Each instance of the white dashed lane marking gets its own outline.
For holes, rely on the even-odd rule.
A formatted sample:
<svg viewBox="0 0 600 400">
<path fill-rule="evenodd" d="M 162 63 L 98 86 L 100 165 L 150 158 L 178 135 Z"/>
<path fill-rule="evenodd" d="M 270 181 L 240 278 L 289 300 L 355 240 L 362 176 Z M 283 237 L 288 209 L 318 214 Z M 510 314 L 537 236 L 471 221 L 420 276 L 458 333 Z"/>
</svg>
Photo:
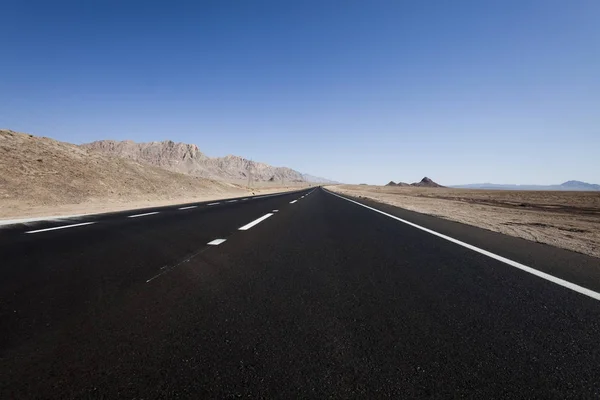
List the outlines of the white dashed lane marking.
<svg viewBox="0 0 600 400">
<path fill-rule="evenodd" d="M 207 245 L 215 245 L 213 246 L 219 245 L 225 242 L 227 240 L 225 239 L 216 239 L 209 242 L 208 241 Z"/>
<path fill-rule="evenodd" d="M 297 202 L 299 200 L 294 200 L 289 203 L 292 204 L 293 204 Z"/>
<path fill-rule="evenodd" d="M 211 203 L 207 205 L 210 206 L 221 204 L 219 203 L 221 202 L 214 202 L 216 203 Z"/>
<path fill-rule="evenodd" d="M 189 206 L 185 207 L 177 208 L 180 210 L 184 210 L 196 208 L 198 206 Z"/>
<path fill-rule="evenodd" d="M 272 213 L 267 213 L 267 214 L 251 222 L 250 223 L 239 228 L 239 230 L 247 230 L 258 224 L 273 215 Z"/>
</svg>

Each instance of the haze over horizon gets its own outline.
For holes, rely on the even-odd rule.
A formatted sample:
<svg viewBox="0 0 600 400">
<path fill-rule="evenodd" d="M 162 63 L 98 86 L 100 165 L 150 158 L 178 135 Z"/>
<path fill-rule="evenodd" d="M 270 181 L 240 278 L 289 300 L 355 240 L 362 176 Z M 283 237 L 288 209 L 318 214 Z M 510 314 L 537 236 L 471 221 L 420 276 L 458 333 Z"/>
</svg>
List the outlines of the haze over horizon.
<svg viewBox="0 0 600 400">
<path fill-rule="evenodd" d="M 384 184 L 390 181 L 418 182 L 424 175 L 443 185 L 490 182 L 502 184 L 559 184 L 571 179 L 600 184 L 600 52 L 600 1 L 508 1 L 480 2 L 306 1 L 301 4 L 273 1 L 242 2 L 224 1 L 176 2 L 107 2 L 86 5 L 73 1 L 22 1 L 1 5 L 6 40 L 2 44 L 0 127 L 78 144 L 106 139 L 142 142 L 168 140 L 196 144 L 208 156 L 234 154 L 342 182 Z"/>
</svg>

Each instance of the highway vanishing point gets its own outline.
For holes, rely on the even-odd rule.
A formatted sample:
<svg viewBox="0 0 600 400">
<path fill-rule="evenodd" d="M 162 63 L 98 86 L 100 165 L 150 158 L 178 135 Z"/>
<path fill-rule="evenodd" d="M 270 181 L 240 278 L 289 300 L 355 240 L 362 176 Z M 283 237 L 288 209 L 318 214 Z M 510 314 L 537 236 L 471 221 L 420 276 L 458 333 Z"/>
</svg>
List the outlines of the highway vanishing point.
<svg viewBox="0 0 600 400">
<path fill-rule="evenodd" d="M 294 192 L 44 221 L 0 227 L 0 399 L 53 398 L 382 398 L 600 398 L 600 260 L 592 257 L 365 200 L 341 196 L 318 187 Z"/>
</svg>

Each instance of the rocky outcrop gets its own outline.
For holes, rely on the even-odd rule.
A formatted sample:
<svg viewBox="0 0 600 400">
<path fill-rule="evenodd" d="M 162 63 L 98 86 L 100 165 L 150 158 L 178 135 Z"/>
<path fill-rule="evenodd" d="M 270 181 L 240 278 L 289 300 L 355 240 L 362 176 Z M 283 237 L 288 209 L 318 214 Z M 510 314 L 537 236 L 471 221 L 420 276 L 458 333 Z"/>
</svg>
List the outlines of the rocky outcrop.
<svg viewBox="0 0 600 400">
<path fill-rule="evenodd" d="M 389 183 L 384 186 L 392 186 L 405 187 L 410 186 L 409 184 L 402 182 L 395 183 L 394 181 L 390 181 Z"/>
<path fill-rule="evenodd" d="M 81 145 L 85 149 L 96 151 L 109 155 L 114 156 L 152 165 L 173 171 L 191 175 L 209 177 L 201 166 L 209 158 L 201 153 L 196 145 L 190 144 L 176 143 L 172 141 L 141 143 L 137 143 L 128 140 L 124 141 L 103 140 Z"/>
<path fill-rule="evenodd" d="M 136 143 L 132 141 L 121 141 L 103 140 L 81 145 L 83 148 L 160 167 L 173 171 L 196 176 L 215 179 L 245 180 L 250 179 L 254 181 L 270 181 L 286 183 L 303 182 L 318 182 L 310 178 L 328 181 L 321 178 L 313 177 L 285 167 L 274 167 L 265 163 L 257 162 L 238 156 L 232 155 L 221 157 L 212 158 L 203 154 L 196 145 L 191 144 L 177 143 L 170 141 L 142 143 Z"/>
<path fill-rule="evenodd" d="M 397 183 L 393 181 L 391 181 L 387 184 L 384 186 L 403 187 L 411 187 L 409 186 L 418 187 L 445 187 L 443 186 L 438 184 L 427 177 L 425 177 L 419 182 L 418 182 L 410 184 L 403 182 L 399 182 Z"/>
<path fill-rule="evenodd" d="M 420 182 L 416 183 L 412 183 L 411 186 L 422 187 L 443 187 L 443 186 L 438 184 L 429 178 L 428 177 L 424 177 Z"/>
</svg>

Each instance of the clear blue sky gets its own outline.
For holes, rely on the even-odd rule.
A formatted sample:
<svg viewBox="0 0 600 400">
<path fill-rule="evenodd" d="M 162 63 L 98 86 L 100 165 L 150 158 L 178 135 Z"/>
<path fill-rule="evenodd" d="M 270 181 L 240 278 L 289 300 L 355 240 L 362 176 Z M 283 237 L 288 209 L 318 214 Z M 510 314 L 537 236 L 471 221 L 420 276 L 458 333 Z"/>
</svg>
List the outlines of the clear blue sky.
<svg viewBox="0 0 600 400">
<path fill-rule="evenodd" d="M 390 180 L 415 181 L 426 175 L 443 184 L 484 182 L 549 184 L 574 179 L 600 183 L 600 1 L 559 0 L 437 1 L 428 0 L 352 1 L 151 1 L 43 1 L 11 0 L 1 2 L 2 36 L 0 43 L 0 126 L 75 143 L 104 139 L 147 141 L 168 139 L 197 144 L 209 157 L 234 154 L 345 182 L 385 183 Z"/>
</svg>

